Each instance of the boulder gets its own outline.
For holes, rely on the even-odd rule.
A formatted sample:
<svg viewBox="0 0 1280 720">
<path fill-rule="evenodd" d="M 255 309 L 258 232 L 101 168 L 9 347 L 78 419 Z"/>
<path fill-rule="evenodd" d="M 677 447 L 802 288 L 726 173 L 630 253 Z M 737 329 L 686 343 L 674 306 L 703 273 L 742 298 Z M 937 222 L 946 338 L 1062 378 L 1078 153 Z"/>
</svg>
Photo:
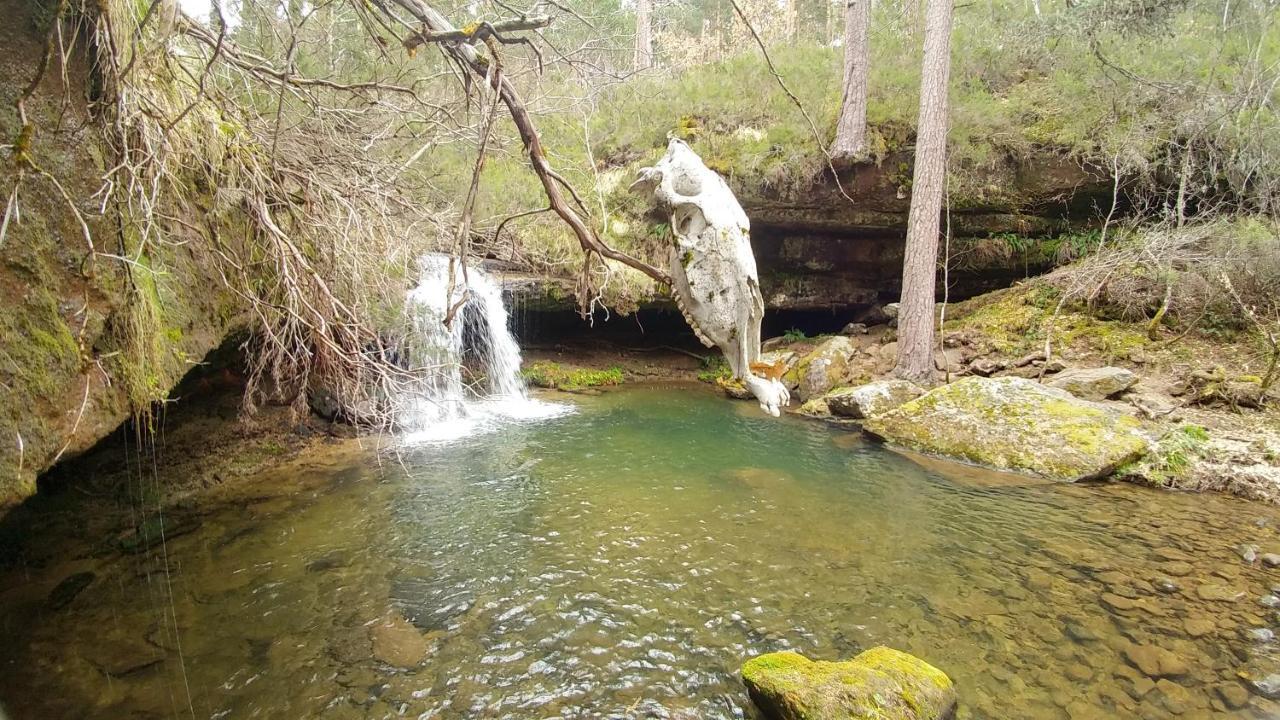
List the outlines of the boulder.
<svg viewBox="0 0 1280 720">
<path fill-rule="evenodd" d="M 848 337 L 836 336 L 826 339 L 800 361 L 787 377 L 794 379 L 797 397 L 803 402 L 820 397 L 846 380 L 850 358 L 856 350 Z"/>
<path fill-rule="evenodd" d="M 1074 481 L 1105 477 L 1122 465 L 1143 457 L 1149 445 L 1136 419 L 1102 406 L 1076 399 L 1068 392 L 1025 379 L 969 377 L 935 389 L 887 413 L 867 420 L 862 428 L 874 437 L 908 449 L 974 463 L 1000 470 L 1023 472 L 1055 480 Z"/>
<path fill-rule="evenodd" d="M 1047 383 L 1052 387 L 1065 390 L 1080 398 L 1088 400 L 1101 400 L 1117 395 L 1133 386 L 1138 380 L 1137 375 L 1128 369 L 1116 367 L 1100 367 L 1102 368 L 1072 369 L 1063 371 Z"/>
<path fill-rule="evenodd" d="M 874 382 L 854 388 L 839 389 L 827 394 L 825 398 L 832 414 L 839 416 L 860 419 L 870 418 L 887 412 L 924 394 L 924 390 L 910 381 L 892 379 Z"/>
<path fill-rule="evenodd" d="M 969 368 L 970 373 L 981 376 L 990 376 L 999 371 L 1005 369 L 1006 363 L 997 359 L 988 357 L 982 357 L 974 360 L 970 363 Z"/>
<path fill-rule="evenodd" d="M 864 335 L 868 333 L 867 325 L 863 323 L 853 322 L 845 325 L 840 334 L 847 336 L 860 335 Z"/>
<path fill-rule="evenodd" d="M 752 700 L 769 720 L 944 720 L 953 716 L 956 704 L 956 693 L 952 682 L 943 672 L 914 656 L 882 646 L 868 650 L 846 662 L 812 661 L 794 652 L 776 652 L 754 658 L 743 665 L 741 673 Z"/>
</svg>

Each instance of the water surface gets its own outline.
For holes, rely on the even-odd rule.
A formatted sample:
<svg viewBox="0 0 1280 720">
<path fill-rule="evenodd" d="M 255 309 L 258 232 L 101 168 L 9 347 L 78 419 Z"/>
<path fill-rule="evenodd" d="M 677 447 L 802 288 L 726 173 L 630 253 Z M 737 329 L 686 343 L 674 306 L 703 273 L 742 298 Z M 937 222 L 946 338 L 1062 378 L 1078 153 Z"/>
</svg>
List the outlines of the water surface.
<svg viewBox="0 0 1280 720">
<path fill-rule="evenodd" d="M 1220 497 L 1179 495 L 1126 486 L 1049 486 L 948 465 L 924 466 L 821 423 L 764 417 L 752 403 L 732 403 L 700 388 L 673 385 L 573 398 L 576 414 L 524 423 L 453 444 L 332 452 L 323 449 L 252 487 L 254 494 L 203 513 L 196 526 L 145 552 L 121 555 L 109 541 L 46 563 L 18 562 L 0 577 L 0 699 L 13 718 L 282 718 L 722 718 L 755 717 L 735 672 L 745 657 L 791 648 L 815 658 L 838 659 L 882 643 L 916 654 L 950 673 L 960 689 L 962 718 L 1280 717 L 1279 705 L 1246 691 L 1237 673 L 1275 669 L 1276 644 L 1248 635 L 1278 620 L 1260 601 L 1280 574 L 1239 557 L 1241 542 L 1280 552 L 1277 510 Z M 66 579 L 79 571 L 94 575 L 68 602 Z M 1166 661 L 1152 676 L 1137 667 L 1154 654 Z"/>
</svg>

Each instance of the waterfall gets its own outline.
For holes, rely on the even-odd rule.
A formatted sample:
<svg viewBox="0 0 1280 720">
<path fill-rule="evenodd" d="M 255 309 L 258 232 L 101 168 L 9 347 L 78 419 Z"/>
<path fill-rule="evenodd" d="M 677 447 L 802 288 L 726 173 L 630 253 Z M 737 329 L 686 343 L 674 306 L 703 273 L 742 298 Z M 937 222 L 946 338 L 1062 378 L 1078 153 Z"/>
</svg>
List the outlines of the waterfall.
<svg viewBox="0 0 1280 720">
<path fill-rule="evenodd" d="M 397 416 L 409 442 L 436 442 L 453 440 L 498 428 L 505 422 L 547 418 L 570 412 L 568 406 L 529 399 L 520 373 L 521 359 L 519 347 L 510 331 L 500 285 L 479 268 L 469 267 L 464 280 L 461 268 L 449 255 L 431 254 L 419 258 L 420 281 L 406 296 L 406 313 L 411 325 L 402 345 L 402 359 L 420 378 L 399 400 Z"/>
</svg>

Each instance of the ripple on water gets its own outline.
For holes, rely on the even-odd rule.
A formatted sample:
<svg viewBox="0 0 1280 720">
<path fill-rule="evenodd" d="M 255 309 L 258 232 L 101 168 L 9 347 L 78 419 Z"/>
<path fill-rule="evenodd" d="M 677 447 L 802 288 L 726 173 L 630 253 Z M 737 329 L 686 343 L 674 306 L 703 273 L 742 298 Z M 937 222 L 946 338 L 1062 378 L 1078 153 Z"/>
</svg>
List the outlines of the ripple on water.
<svg viewBox="0 0 1280 720">
<path fill-rule="evenodd" d="M 0 696 L 16 718 L 170 716 L 529 718 L 740 718 L 751 712 L 735 672 L 744 657 L 789 648 L 820 658 L 844 658 L 881 642 L 915 653 L 947 671 L 960 685 L 963 718 L 1276 717 L 1279 709 L 1240 681 L 1241 670 L 1262 678 L 1280 668 L 1276 612 L 1262 603 L 1280 572 L 1244 562 L 1237 546 L 1280 551 L 1277 511 L 1213 496 L 1183 496 L 1123 486 L 1057 486 L 908 460 L 818 424 L 758 417 L 709 394 L 685 390 L 624 392 L 580 399 L 575 415 L 503 425 L 501 432 L 450 443 L 400 447 L 403 465 L 366 456 L 354 465 L 325 468 L 333 479 L 325 491 L 213 513 L 198 529 L 167 544 L 168 562 L 144 555 L 104 560 L 75 600 L 57 611 L 44 609 L 42 599 L 63 578 L 90 568 L 25 568 L 0 596 L 0 640 L 10 652 L 0 678 Z"/>
</svg>

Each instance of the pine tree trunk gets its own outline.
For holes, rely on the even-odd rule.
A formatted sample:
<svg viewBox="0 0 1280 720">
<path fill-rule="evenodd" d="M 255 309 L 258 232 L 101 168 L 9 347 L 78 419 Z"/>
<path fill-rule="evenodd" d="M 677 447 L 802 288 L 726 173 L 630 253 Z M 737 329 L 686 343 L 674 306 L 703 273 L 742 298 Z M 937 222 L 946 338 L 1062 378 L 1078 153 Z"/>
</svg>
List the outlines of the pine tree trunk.
<svg viewBox="0 0 1280 720">
<path fill-rule="evenodd" d="M 898 351 L 895 375 L 919 382 L 931 382 L 934 375 L 932 344 L 935 318 L 935 284 L 939 229 L 946 168 L 945 158 L 948 117 L 948 94 L 952 0 L 928 0 L 922 69 L 920 106 L 911 201 L 905 250 L 902 297 L 899 313 Z"/>
<path fill-rule="evenodd" d="M 636 18 L 634 70 L 639 71 L 650 67 L 653 62 L 651 15 L 652 5 L 652 0 L 636 0 Z"/>
<path fill-rule="evenodd" d="M 869 56 L 868 32 L 870 13 L 870 0 L 846 0 L 844 40 L 844 73 L 843 96 L 832 152 L 834 157 L 844 159 L 856 157 L 864 152 L 866 143 L 867 84 Z"/>
</svg>

